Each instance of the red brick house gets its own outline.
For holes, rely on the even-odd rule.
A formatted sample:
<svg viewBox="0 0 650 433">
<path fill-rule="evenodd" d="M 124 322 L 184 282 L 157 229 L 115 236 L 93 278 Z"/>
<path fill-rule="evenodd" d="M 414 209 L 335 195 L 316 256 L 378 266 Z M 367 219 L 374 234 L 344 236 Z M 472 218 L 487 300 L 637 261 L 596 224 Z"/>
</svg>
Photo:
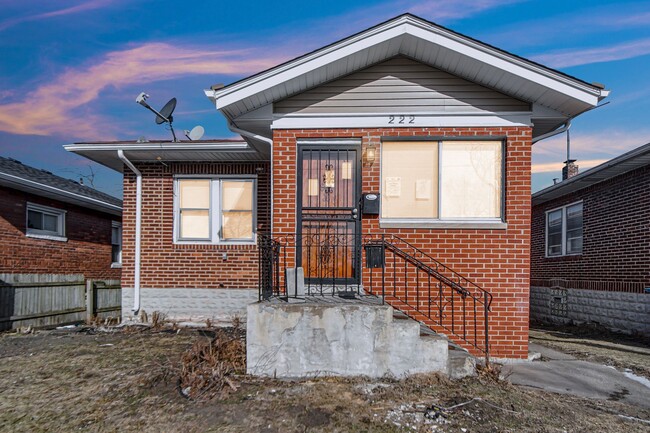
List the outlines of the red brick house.
<svg viewBox="0 0 650 433">
<path fill-rule="evenodd" d="M 527 353 L 530 235 L 530 167 L 532 142 L 553 134 L 575 116 L 597 105 L 608 91 L 482 43 L 408 13 L 273 68 L 224 87 L 215 86 L 205 92 L 242 141 L 77 143 L 65 148 L 125 173 L 124 190 L 124 310 L 157 309 L 178 317 L 214 317 L 230 313 L 247 302 L 277 295 L 375 293 L 391 304 L 476 351 L 488 351 L 498 358 L 526 358 Z"/>
<path fill-rule="evenodd" d="M 650 225 L 650 144 L 646 144 L 598 166 L 564 180 L 532 195 L 531 288 L 531 319 L 545 322 L 566 323 L 596 323 L 620 331 L 650 334 L 650 239 L 648 232 Z"/>
<path fill-rule="evenodd" d="M 119 279 L 121 274 L 121 227 L 122 201 L 116 198 L 68 179 L 62 178 L 49 172 L 25 165 L 14 159 L 0 157 L 0 274 L 83 274 L 85 278 L 98 279 Z"/>
</svg>

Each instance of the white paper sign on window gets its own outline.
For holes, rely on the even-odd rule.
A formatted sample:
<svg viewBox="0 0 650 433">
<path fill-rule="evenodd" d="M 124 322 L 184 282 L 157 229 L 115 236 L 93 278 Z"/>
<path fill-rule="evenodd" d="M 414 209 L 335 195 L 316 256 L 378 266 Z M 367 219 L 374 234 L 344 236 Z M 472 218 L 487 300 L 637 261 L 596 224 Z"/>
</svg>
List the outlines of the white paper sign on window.
<svg viewBox="0 0 650 433">
<path fill-rule="evenodd" d="M 416 200 L 431 200 L 431 180 L 427 179 L 417 179 L 415 187 L 416 196 Z"/>
<path fill-rule="evenodd" d="M 386 187 L 386 195 L 389 197 L 401 197 L 401 177 L 385 177 Z"/>
</svg>

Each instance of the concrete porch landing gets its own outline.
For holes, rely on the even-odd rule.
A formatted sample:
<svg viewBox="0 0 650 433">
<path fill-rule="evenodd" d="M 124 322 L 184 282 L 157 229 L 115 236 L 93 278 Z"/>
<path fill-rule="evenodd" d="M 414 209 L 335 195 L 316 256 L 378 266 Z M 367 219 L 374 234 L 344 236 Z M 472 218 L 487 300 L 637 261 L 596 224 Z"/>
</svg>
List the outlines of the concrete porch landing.
<svg viewBox="0 0 650 433">
<path fill-rule="evenodd" d="M 433 334 L 421 335 L 420 324 L 410 319 L 395 319 L 392 306 L 370 303 L 337 302 L 329 303 L 309 302 L 297 304 L 278 302 L 260 302 L 248 305 L 247 314 L 247 370 L 250 375 L 288 377 L 323 376 L 349 376 L 360 375 L 375 377 L 390 375 L 399 377 L 415 373 L 436 372 L 449 373 L 448 341 L 444 336 Z"/>
</svg>

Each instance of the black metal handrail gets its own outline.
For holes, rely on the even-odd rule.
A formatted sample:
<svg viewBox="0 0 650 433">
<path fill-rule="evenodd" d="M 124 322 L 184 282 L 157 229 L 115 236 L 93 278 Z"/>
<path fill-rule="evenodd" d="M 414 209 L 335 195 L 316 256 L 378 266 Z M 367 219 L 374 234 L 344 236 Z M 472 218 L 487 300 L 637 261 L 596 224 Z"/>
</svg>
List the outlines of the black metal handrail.
<svg viewBox="0 0 650 433">
<path fill-rule="evenodd" d="M 302 234 L 279 234 L 273 237 L 266 235 L 258 235 L 259 263 L 259 300 L 275 297 L 286 298 L 300 296 L 295 292 L 290 292 L 287 269 L 295 268 L 300 255 L 300 265 L 304 270 L 304 296 L 335 296 L 345 292 L 361 295 L 361 282 L 360 278 L 361 264 L 361 251 L 356 248 L 360 240 L 356 234 L 340 233 L 325 230 Z M 299 285 L 296 279 L 294 287 Z"/>
<path fill-rule="evenodd" d="M 381 282 L 379 290 L 374 286 L 373 271 L 370 268 L 370 287 L 366 287 L 370 292 L 380 296 L 393 306 L 413 318 L 442 329 L 473 347 L 487 356 L 489 352 L 489 315 L 492 298 L 490 293 L 465 277 L 459 274 L 413 245 L 395 235 L 379 235 L 364 238 L 364 245 L 381 247 L 384 251 L 392 254 L 392 262 L 389 257 L 384 258 L 385 264 L 381 269 Z M 468 310 L 472 314 L 467 317 Z"/>
<path fill-rule="evenodd" d="M 300 255 L 305 274 L 304 291 L 305 296 L 339 295 L 343 293 L 361 295 L 365 293 L 380 297 L 384 301 L 413 318 L 440 332 L 444 332 L 460 343 L 464 342 L 487 356 L 489 352 L 489 314 L 492 301 L 492 295 L 472 281 L 456 272 L 400 237 L 390 234 L 360 237 L 348 233 L 315 232 L 307 234 L 281 234 L 273 237 L 266 235 L 258 235 L 259 259 L 259 299 L 298 297 L 296 292 L 290 293 L 287 269 L 295 268 Z M 382 270 L 367 264 L 361 279 L 361 252 L 357 248 L 362 245 L 368 253 L 367 246 L 381 249 Z M 341 278 L 341 270 L 335 272 L 337 256 L 354 263 L 346 263 L 345 268 L 354 267 L 354 278 Z M 377 279 L 377 271 L 381 272 L 381 281 Z"/>
</svg>

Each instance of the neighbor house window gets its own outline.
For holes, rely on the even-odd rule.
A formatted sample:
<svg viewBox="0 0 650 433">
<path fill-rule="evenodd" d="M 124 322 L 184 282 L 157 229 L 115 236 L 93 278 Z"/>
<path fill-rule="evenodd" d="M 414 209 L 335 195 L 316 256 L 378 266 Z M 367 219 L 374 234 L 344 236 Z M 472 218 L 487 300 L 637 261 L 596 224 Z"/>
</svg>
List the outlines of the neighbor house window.
<svg viewBox="0 0 650 433">
<path fill-rule="evenodd" d="M 62 238 L 65 236 L 65 211 L 58 209 L 30 203 L 27 203 L 27 209 L 26 234 L 32 236 L 36 236 Z"/>
<path fill-rule="evenodd" d="M 249 242 L 254 240 L 255 215 L 255 179 L 251 178 L 176 178 L 175 232 L 175 239 L 180 242 L 201 243 L 240 242 Z"/>
<path fill-rule="evenodd" d="M 546 212 L 546 246 L 547 256 L 556 256 L 576 254 L 582 253 L 583 239 L 583 203 L 579 202 Z"/>
<path fill-rule="evenodd" d="M 383 141 L 382 146 L 382 220 L 399 221 L 474 221 L 501 222 L 503 193 L 502 182 L 502 155 L 503 143 L 499 141 Z"/>
<path fill-rule="evenodd" d="M 122 261 L 122 225 L 118 222 L 112 222 L 111 240 L 112 252 L 112 262 L 113 266 L 121 265 Z"/>
</svg>

